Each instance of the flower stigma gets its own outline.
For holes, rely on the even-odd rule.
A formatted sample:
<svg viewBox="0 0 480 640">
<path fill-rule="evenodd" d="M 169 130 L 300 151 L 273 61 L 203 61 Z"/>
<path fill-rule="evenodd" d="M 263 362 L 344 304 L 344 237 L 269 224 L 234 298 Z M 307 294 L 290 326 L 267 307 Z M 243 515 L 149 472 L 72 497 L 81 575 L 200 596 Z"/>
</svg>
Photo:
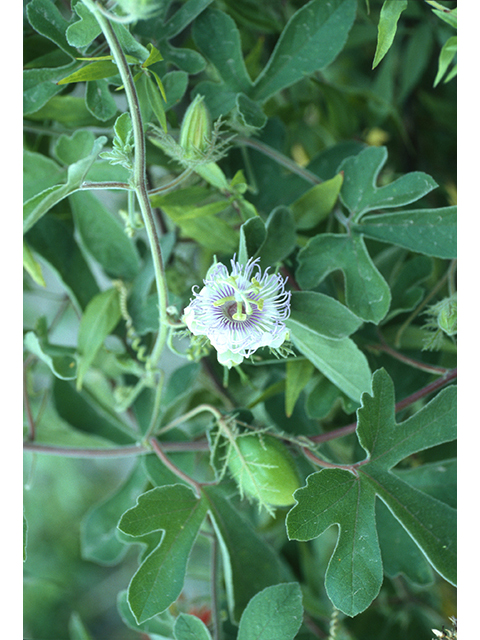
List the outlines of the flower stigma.
<svg viewBox="0 0 480 640">
<path fill-rule="evenodd" d="M 244 358 L 248 357 L 261 347 L 268 347 L 275 353 L 290 335 L 284 321 L 289 317 L 291 292 L 285 291 L 286 280 L 280 274 L 269 274 L 268 267 L 263 274 L 259 265 L 259 259 L 249 259 L 245 265 L 235 260 L 235 255 L 231 262 L 231 272 L 224 264 L 215 262 L 208 271 L 204 282 L 204 286 L 200 291 L 192 290 L 194 297 L 184 311 L 183 320 L 193 335 L 206 337 L 216 350 L 219 362 L 229 368 L 241 364 Z"/>
</svg>

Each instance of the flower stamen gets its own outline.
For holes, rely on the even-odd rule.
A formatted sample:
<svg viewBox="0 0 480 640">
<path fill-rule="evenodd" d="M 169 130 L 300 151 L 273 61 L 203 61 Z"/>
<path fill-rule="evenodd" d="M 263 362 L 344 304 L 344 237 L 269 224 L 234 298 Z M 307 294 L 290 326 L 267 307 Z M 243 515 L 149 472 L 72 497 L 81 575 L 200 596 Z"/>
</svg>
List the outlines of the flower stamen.
<svg viewBox="0 0 480 640">
<path fill-rule="evenodd" d="M 259 264 L 259 259 L 249 260 L 244 266 L 233 258 L 231 262 L 232 268 L 230 273 L 225 265 L 215 262 L 209 270 L 205 279 L 203 289 L 199 292 L 193 289 L 194 297 L 184 312 L 184 321 L 195 336 L 206 336 L 217 351 L 219 361 L 229 367 L 239 364 L 259 348 L 268 347 L 275 352 L 288 338 L 289 334 L 284 322 L 290 312 L 290 292 L 285 291 L 285 280 L 278 274 L 269 274 L 268 269 L 262 274 Z M 254 268 L 257 272 L 252 276 Z"/>
</svg>

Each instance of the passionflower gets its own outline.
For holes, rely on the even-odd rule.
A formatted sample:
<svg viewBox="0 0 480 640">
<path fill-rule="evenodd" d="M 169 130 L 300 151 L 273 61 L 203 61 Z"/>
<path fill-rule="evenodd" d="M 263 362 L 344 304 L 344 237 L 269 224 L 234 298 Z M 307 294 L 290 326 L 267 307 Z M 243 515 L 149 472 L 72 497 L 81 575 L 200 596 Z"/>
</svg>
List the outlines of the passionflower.
<svg viewBox="0 0 480 640">
<path fill-rule="evenodd" d="M 268 347 L 275 352 L 288 338 L 289 333 L 284 322 L 290 314 L 290 292 L 285 291 L 286 280 L 280 274 L 269 274 L 268 267 L 263 274 L 259 264 L 259 259 L 250 259 L 245 265 L 238 262 L 234 257 L 231 261 L 231 273 L 224 264 L 215 262 L 208 271 L 201 290 L 192 289 L 194 297 L 184 311 L 183 320 L 194 336 L 205 336 L 216 350 L 219 362 L 229 368 L 241 364 L 244 358 L 248 357 L 261 347 Z"/>
</svg>

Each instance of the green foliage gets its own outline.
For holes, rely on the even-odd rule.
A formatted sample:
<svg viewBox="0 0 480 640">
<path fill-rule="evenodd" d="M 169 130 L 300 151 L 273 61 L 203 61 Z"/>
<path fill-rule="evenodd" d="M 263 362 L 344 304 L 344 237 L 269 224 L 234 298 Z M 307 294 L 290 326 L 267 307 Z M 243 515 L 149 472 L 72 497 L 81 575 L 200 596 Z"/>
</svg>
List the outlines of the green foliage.
<svg viewBox="0 0 480 640">
<path fill-rule="evenodd" d="M 23 528 L 25 583 L 25 638 L 204 640 L 312 640 L 319 637 L 356 640 L 431 638 L 455 613 L 456 545 L 455 359 L 457 327 L 456 264 L 456 2 L 373 0 L 252 1 L 186 0 L 181 2 L 72 0 L 29 0 L 24 9 L 24 245 L 25 498 Z M 209 338 L 189 334 L 183 313 L 215 261 L 229 267 L 233 256 L 242 264 L 255 259 L 264 273 L 283 277 L 289 306 L 284 343 L 275 349 L 260 347 L 238 366 L 221 367 Z M 261 290 L 254 276 L 250 291 Z"/>
<path fill-rule="evenodd" d="M 443 502 L 419 491 L 391 473 L 391 469 L 404 458 L 421 450 L 455 439 L 454 387 L 445 390 L 414 416 L 400 424 L 395 424 L 393 388 L 391 380 L 385 370 L 379 370 L 373 376 L 373 395 L 362 397 L 362 406 L 358 413 L 357 433 L 360 443 L 367 453 L 367 458 L 348 469 L 325 469 L 309 476 L 306 487 L 296 493 L 297 504 L 287 516 L 288 537 L 299 540 L 309 540 L 316 537 L 333 524 L 339 525 L 339 539 L 326 574 L 326 589 L 334 605 L 348 615 L 353 616 L 364 610 L 378 594 L 382 580 L 382 561 L 375 526 L 375 495 L 379 496 L 438 572 L 454 584 L 456 579 L 456 529 L 452 508 Z"/>
</svg>

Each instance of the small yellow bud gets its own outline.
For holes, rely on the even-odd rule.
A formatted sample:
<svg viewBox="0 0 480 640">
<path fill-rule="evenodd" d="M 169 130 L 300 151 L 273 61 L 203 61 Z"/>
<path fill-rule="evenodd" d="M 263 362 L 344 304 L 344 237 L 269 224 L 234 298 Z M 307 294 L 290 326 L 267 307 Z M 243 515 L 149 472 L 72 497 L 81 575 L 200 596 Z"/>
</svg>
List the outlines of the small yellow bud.
<svg viewBox="0 0 480 640">
<path fill-rule="evenodd" d="M 208 149 L 210 142 L 212 130 L 211 121 L 203 96 L 197 95 L 186 111 L 181 127 L 179 144 L 185 151 L 187 156 L 194 157 L 202 154 Z"/>
</svg>

